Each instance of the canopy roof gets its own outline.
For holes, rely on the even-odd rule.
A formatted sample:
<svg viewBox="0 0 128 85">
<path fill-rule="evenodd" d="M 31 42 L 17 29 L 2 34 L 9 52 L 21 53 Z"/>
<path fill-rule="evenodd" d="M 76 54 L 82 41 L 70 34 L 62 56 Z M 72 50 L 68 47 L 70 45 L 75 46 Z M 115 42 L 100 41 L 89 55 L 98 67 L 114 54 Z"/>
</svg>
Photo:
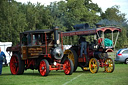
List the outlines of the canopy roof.
<svg viewBox="0 0 128 85">
<path fill-rule="evenodd" d="M 104 33 L 117 32 L 121 32 L 121 29 L 116 27 L 99 27 L 101 28 L 88 29 L 86 29 L 74 31 L 63 32 L 63 34 L 62 32 L 63 36 L 67 36 L 80 35 L 93 35 L 100 31 L 104 32 Z"/>
<path fill-rule="evenodd" d="M 55 31 L 52 29 L 43 29 L 39 30 L 33 30 L 22 32 L 23 34 L 32 33 L 49 33 Z"/>
</svg>

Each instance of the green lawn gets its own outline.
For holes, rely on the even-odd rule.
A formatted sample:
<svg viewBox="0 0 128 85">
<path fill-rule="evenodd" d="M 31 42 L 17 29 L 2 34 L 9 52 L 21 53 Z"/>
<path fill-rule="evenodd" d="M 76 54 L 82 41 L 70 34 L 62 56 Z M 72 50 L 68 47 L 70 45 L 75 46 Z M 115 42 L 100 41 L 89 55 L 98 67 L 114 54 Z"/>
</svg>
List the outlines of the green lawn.
<svg viewBox="0 0 128 85">
<path fill-rule="evenodd" d="M 7 84 L 14 85 L 65 85 L 63 84 L 68 85 L 94 85 L 92 84 L 101 85 L 128 85 L 128 65 L 124 64 L 115 64 L 115 71 L 112 73 L 108 73 L 102 72 L 105 70 L 102 68 L 100 68 L 99 72 L 95 74 L 90 73 L 89 71 L 84 71 L 86 72 L 82 71 L 79 67 L 76 72 L 75 72 L 71 75 L 65 75 L 63 71 L 51 71 L 49 75 L 46 77 L 41 76 L 38 72 L 37 70 L 31 71 L 33 70 L 28 70 L 22 75 L 11 75 L 9 67 L 3 67 L 2 74 L 1 76 L 0 74 L 0 85 L 9 85 Z"/>
<path fill-rule="evenodd" d="M 90 71 L 82 71 L 81 68 L 78 68 L 76 72 L 75 72 L 71 75 L 65 75 L 63 71 L 51 71 L 47 77 L 44 77 L 39 74 L 37 70 L 29 70 L 25 71 L 23 75 L 11 75 L 9 67 L 3 67 L 2 74 L 1 76 L 0 74 L 0 85 L 9 85 L 7 84 L 14 85 L 128 85 L 128 65 L 124 64 L 115 64 L 115 69 L 113 73 L 107 73 L 103 72 L 104 70 L 104 68 L 100 68 L 98 73 L 94 74 L 90 73 Z M 115 52 L 111 53 L 109 53 L 109 56 L 114 59 L 115 57 Z"/>
</svg>

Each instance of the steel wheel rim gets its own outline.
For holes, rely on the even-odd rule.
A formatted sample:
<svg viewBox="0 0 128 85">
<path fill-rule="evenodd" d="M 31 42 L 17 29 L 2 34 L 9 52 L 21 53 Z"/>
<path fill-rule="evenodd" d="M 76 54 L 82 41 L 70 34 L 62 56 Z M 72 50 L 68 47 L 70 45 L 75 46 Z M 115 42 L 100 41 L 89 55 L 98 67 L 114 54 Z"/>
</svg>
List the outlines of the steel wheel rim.
<svg viewBox="0 0 128 85">
<path fill-rule="evenodd" d="M 71 67 L 70 62 L 71 61 L 67 60 L 63 63 L 67 66 L 66 67 L 64 71 L 65 74 L 69 74 L 71 70 Z"/>
<path fill-rule="evenodd" d="M 94 73 L 96 73 L 98 69 L 98 61 L 97 63 L 96 59 L 92 58 L 89 63 L 89 67 L 91 72 Z"/>
<path fill-rule="evenodd" d="M 45 61 L 41 61 L 40 64 L 40 73 L 43 77 L 46 73 L 46 65 Z"/>
<path fill-rule="evenodd" d="M 105 69 L 108 73 L 112 72 L 114 67 L 112 59 L 108 58 L 110 59 L 106 59 L 105 64 L 108 66 L 105 66 Z"/>
<path fill-rule="evenodd" d="M 14 73 L 14 75 L 18 73 L 19 68 L 19 64 L 18 60 L 16 56 L 12 56 L 10 62 L 10 69 L 12 73 L 13 75 Z"/>
</svg>

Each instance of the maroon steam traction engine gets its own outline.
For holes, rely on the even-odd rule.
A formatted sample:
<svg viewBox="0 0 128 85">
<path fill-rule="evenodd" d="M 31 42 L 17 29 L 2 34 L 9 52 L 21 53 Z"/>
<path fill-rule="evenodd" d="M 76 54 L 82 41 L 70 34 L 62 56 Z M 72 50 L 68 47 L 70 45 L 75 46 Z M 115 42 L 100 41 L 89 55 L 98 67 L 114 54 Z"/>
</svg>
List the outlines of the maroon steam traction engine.
<svg viewBox="0 0 128 85">
<path fill-rule="evenodd" d="M 73 36 L 78 37 L 82 36 L 85 37 L 88 42 L 87 43 L 87 55 L 84 55 L 84 53 L 83 53 L 83 57 L 78 57 L 80 56 L 80 52 L 81 48 L 80 49 L 80 44 L 71 45 L 73 46 L 71 48 L 64 51 L 64 54 L 67 54 L 68 58 L 72 60 L 74 65 L 74 70 L 75 72 L 78 66 L 82 68 L 83 71 L 91 69 L 89 70 L 93 73 L 97 73 L 99 68 L 100 67 L 104 67 L 106 72 L 110 73 L 114 71 L 114 61 L 110 58 L 108 56 L 108 52 L 112 52 L 116 44 L 118 37 L 120 31 L 121 33 L 121 29 L 116 27 L 100 27 L 93 29 L 86 28 L 86 25 L 88 24 L 79 24 L 81 25 L 77 25 L 73 28 L 77 29 L 74 31 L 63 32 L 62 34 L 63 40 L 61 42 L 65 39 L 73 38 Z M 105 36 L 109 36 L 109 38 L 105 38 Z M 115 36 L 116 36 L 116 38 L 112 38 Z M 79 41 L 77 40 L 76 40 L 77 42 Z M 64 38 L 67 37 L 69 38 Z M 74 40 L 69 40 L 72 41 Z M 66 39 L 65 41 L 67 41 Z M 115 43 L 114 41 L 115 39 Z M 109 39 L 110 38 L 112 39 Z"/>
<path fill-rule="evenodd" d="M 73 64 L 72 60 L 68 59 L 63 53 L 62 47 L 63 45 L 59 43 L 60 39 L 59 39 L 62 33 L 60 32 L 58 32 L 58 28 L 54 28 L 56 29 L 46 29 L 42 30 L 26 31 L 22 33 L 20 33 L 20 44 L 16 46 L 10 47 L 8 47 L 6 51 L 8 52 L 12 52 L 12 54 L 10 62 L 10 70 L 13 75 L 17 75 L 25 73 L 24 72 L 24 70 L 30 69 L 35 70 L 33 69 L 38 69 L 38 70 L 42 76 L 47 76 L 51 70 L 64 70 L 64 73 L 67 75 L 71 75 L 73 72 L 74 67 Z"/>
</svg>

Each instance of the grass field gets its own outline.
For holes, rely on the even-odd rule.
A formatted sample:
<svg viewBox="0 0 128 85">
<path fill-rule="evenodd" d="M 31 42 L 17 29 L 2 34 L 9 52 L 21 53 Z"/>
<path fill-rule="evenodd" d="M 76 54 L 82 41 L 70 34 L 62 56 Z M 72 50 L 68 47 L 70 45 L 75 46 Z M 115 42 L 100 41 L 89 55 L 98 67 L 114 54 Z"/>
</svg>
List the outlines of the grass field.
<svg viewBox="0 0 128 85">
<path fill-rule="evenodd" d="M 11 75 L 9 67 L 3 67 L 2 74 L 1 76 L 0 74 L 0 85 L 128 85 L 128 65 L 124 64 L 115 64 L 115 69 L 113 73 L 108 73 L 102 72 L 105 70 L 102 68 L 100 68 L 98 73 L 94 74 L 90 73 L 90 71 L 82 71 L 81 68 L 78 68 L 76 72 L 75 72 L 71 75 L 65 75 L 63 71 L 51 71 L 47 77 L 44 77 L 39 74 L 37 70 L 29 70 L 25 71 L 23 75 Z"/>
</svg>

